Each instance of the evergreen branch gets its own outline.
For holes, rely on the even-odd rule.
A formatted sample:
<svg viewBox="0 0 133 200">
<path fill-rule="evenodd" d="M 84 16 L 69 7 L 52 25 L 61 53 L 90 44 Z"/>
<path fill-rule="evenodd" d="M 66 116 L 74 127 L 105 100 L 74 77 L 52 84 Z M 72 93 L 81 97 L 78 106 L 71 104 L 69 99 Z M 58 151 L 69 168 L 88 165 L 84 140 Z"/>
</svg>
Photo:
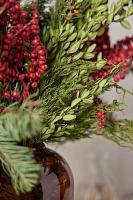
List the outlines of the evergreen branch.
<svg viewBox="0 0 133 200">
<path fill-rule="evenodd" d="M 123 120 L 117 120 L 109 118 L 106 124 L 106 126 L 104 130 L 100 131 L 99 131 L 98 135 L 102 135 L 103 136 L 107 139 L 115 142 L 119 145 L 123 147 L 129 147 L 133 148 L 133 132 L 132 134 L 133 126 L 133 120 L 121 119 Z"/>
<path fill-rule="evenodd" d="M 22 140 L 31 139 L 31 137 L 35 136 L 37 133 L 41 128 L 41 122 L 37 114 L 37 113 L 32 112 L 27 110 L 22 110 L 20 107 L 20 109 L 18 112 L 14 111 L 7 113 L 0 117 L 1 118 L 0 123 L 0 135 L 3 136 L 3 141 L 8 140 L 10 141 L 21 142 Z M 1 140 L 2 142 L 2 137 Z"/>
<path fill-rule="evenodd" d="M 37 114 L 37 111 L 34 111 L 26 109 L 28 103 L 31 105 L 32 102 L 25 102 L 20 106 L 19 104 L 13 104 L 6 108 L 0 116 L 0 158 L 3 168 L 11 177 L 12 183 L 15 190 L 18 195 L 20 191 L 21 192 L 27 192 L 31 191 L 34 186 L 36 185 L 38 178 L 38 176 L 36 172 L 40 169 L 40 165 L 36 164 L 35 159 L 34 161 L 32 153 L 29 149 L 29 148 L 18 145 L 17 144 L 24 140 L 30 139 L 34 136 L 40 131 L 42 126 L 41 124 L 41 120 L 39 114 Z"/>
<path fill-rule="evenodd" d="M 32 152 L 27 147 L 19 146 L 14 142 L 10 142 L 10 137 L 8 141 L 2 142 L 4 139 L 1 135 L 0 137 L 0 158 L 2 166 L 6 173 L 11 176 L 11 180 L 14 188 L 17 194 L 19 194 L 19 192 L 30 192 L 37 183 L 38 179 L 38 176 L 36 172 L 39 171 L 40 167 L 41 166 L 37 164 L 33 158 Z"/>
<path fill-rule="evenodd" d="M 22 140 L 31 139 L 31 137 L 35 136 L 41 129 L 42 126 L 41 121 L 41 113 L 40 109 L 33 109 L 32 104 L 34 103 L 31 101 L 26 101 L 21 105 L 17 103 L 13 103 L 4 109 L 4 110 L 0 116 L 0 135 L 5 139 L 2 141 L 9 140 L 20 143 Z M 28 108 L 29 106 L 29 110 Z"/>
</svg>

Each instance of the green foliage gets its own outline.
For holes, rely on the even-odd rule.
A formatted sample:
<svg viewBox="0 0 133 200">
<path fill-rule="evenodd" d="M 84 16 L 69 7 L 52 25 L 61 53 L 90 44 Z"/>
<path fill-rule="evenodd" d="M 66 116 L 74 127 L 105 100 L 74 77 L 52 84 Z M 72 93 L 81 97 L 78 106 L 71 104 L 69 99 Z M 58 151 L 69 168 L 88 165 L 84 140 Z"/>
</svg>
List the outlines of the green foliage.
<svg viewBox="0 0 133 200">
<path fill-rule="evenodd" d="M 89 43 L 92 41 L 98 36 L 100 36 L 104 33 L 106 26 L 113 22 L 120 22 L 124 28 L 129 29 L 131 25 L 124 19 L 132 14 L 132 5 L 126 9 L 126 7 L 129 2 L 121 0 L 115 3 L 112 3 L 111 7 L 108 6 L 108 1 L 88 1 L 90 0 L 82 1 L 65 1 L 57 0 L 55 9 L 51 9 L 50 14 L 50 22 L 48 26 L 44 26 L 41 30 L 42 40 L 47 47 L 48 53 L 49 70 L 42 76 L 40 84 L 40 95 L 42 99 L 42 105 L 47 115 L 44 121 L 44 126 L 41 137 L 39 141 L 50 140 L 59 141 L 71 139 L 72 140 L 87 137 L 96 133 L 97 132 L 102 132 L 97 126 L 98 120 L 95 116 L 96 114 L 96 109 L 105 108 L 106 112 L 109 114 L 115 111 L 123 111 L 122 106 L 124 103 L 124 97 L 122 102 L 113 101 L 110 105 L 105 104 L 97 105 L 97 106 L 93 104 L 93 100 L 101 93 L 113 87 L 119 88 L 118 84 L 113 84 L 112 79 L 113 76 L 118 73 L 122 65 L 121 63 L 113 68 L 112 73 L 104 78 L 96 81 L 97 82 L 91 81 L 84 86 L 84 84 L 87 80 L 89 75 L 93 72 L 105 68 L 108 63 L 106 60 L 102 59 L 102 53 L 99 54 L 96 62 L 88 61 L 95 56 L 95 43 Z M 83 48 L 86 41 L 88 45 L 88 48 Z M 71 91 L 78 89 L 78 92 L 75 94 Z M 106 132 L 108 128 L 106 125 L 104 131 Z M 126 90 L 122 88 L 125 96 Z M 116 129 L 114 129 L 113 134 L 115 134 Z M 121 137 L 122 142 L 123 137 Z"/>
<path fill-rule="evenodd" d="M 10 176 L 11 176 L 11 180 L 15 190 L 17 194 L 21 191 L 22 192 L 27 192 L 31 191 L 34 186 L 36 185 L 38 178 L 38 176 L 36 172 L 38 171 L 40 167 L 35 161 L 31 152 L 28 147 L 25 147 L 17 144 L 21 142 L 21 141 L 29 139 L 37 134 L 40 130 L 42 126 L 40 118 L 36 111 L 28 110 L 26 108 L 27 104 L 25 101 L 24 104 L 20 106 L 19 104 L 11 105 L 5 109 L 3 113 L 0 116 L 0 156 L 1 164 L 6 173 Z"/>
<path fill-rule="evenodd" d="M 48 59 L 49 67 L 51 67 L 55 62 L 60 63 L 64 63 L 65 59 L 67 58 L 69 54 L 73 54 L 71 58 L 68 59 L 68 63 L 73 62 L 79 59 L 89 59 L 94 58 L 95 52 L 89 52 L 89 47 L 84 49 L 84 43 L 88 41 L 88 46 L 91 41 L 93 41 L 97 36 L 101 36 L 105 32 L 105 28 L 113 22 L 120 22 L 124 28 L 129 29 L 130 25 L 128 21 L 124 20 L 129 16 L 132 15 L 133 8 L 131 6 L 126 9 L 127 3 L 124 2 L 126 1 L 120 0 L 114 4 L 113 2 L 110 8 L 107 0 L 103 1 L 99 0 L 93 1 L 88 0 L 82 1 L 68 1 L 56 0 L 56 8 L 51 10 L 49 14 L 49 23 L 41 28 L 41 37 L 43 42 L 46 46 L 47 50 L 49 53 Z"/>
<path fill-rule="evenodd" d="M 133 120 L 126 120 L 128 119 L 120 120 L 114 120 L 114 117 L 113 119 L 109 118 L 106 124 L 106 127 L 102 132 L 100 131 L 96 134 L 104 136 L 107 139 L 117 143 L 119 145 L 123 147 L 129 147 L 133 148 L 133 132 L 132 134 L 133 126 Z"/>
<path fill-rule="evenodd" d="M 39 141 L 49 140 L 47 141 L 59 141 L 63 139 L 65 140 L 82 138 L 94 134 L 93 129 L 97 129 L 97 133 L 99 129 L 97 125 L 99 119 L 95 117 L 96 113 L 96 109 L 100 109 L 104 108 L 106 113 L 111 113 L 115 111 L 122 111 L 121 107 L 124 102 L 120 103 L 114 100 L 111 105 L 103 104 L 97 105 L 93 104 L 93 100 L 102 92 L 112 87 L 116 87 L 118 90 L 118 87 L 124 91 L 124 93 L 127 92 L 124 88 L 120 88 L 118 85 L 113 83 L 111 79 L 114 75 L 118 73 L 122 65 L 120 64 L 114 68 L 110 74 L 103 78 L 93 81 L 88 82 L 85 86 L 83 84 L 87 79 L 91 72 L 100 69 L 101 63 L 108 63 L 104 60 L 98 62 L 84 61 L 79 61 L 79 60 L 74 63 L 70 64 L 63 64 L 53 67 L 53 69 L 48 71 L 42 78 L 40 92 L 41 90 L 42 106 L 44 109 L 44 113 L 47 113 L 46 117 L 44 121 L 44 125 L 41 137 Z M 71 91 L 78 89 L 78 91 L 76 94 Z M 123 97 L 124 100 L 124 94 Z"/>
<path fill-rule="evenodd" d="M 111 73 L 106 76 L 95 81 L 91 80 L 87 82 L 88 77 L 93 72 L 101 69 L 105 69 L 109 63 L 107 60 L 102 58 L 102 51 L 97 57 L 97 61 L 93 62 L 91 60 L 96 54 L 95 50 L 96 44 L 93 42 L 97 36 L 103 35 L 107 26 L 114 22 L 120 22 L 124 28 L 129 29 L 131 25 L 125 20 L 129 16 L 133 14 L 133 6 L 127 7 L 130 0 L 122 0 L 112 3 L 110 8 L 107 0 L 57 0 L 55 9 L 51 9 L 49 13 L 44 13 L 44 2 L 40 0 L 34 0 L 29 3 L 33 2 L 37 3 L 40 14 L 40 36 L 48 52 L 48 63 L 49 69 L 43 74 L 41 78 L 39 91 L 36 97 L 41 101 L 40 108 L 44 110 L 40 113 L 40 109 L 26 109 L 28 101 L 22 105 L 17 104 L 9 107 L 0 115 L 0 157 L 2 165 L 5 170 L 11 177 L 13 185 L 17 193 L 22 192 L 30 191 L 37 182 L 38 175 L 35 172 L 40 168 L 35 162 L 32 154 L 27 147 L 22 146 L 17 144 L 35 136 L 35 142 L 54 141 L 63 142 L 67 140 L 73 140 L 90 137 L 95 134 L 102 135 L 108 139 L 114 141 L 123 146 L 133 144 L 133 139 L 132 132 L 133 126 L 133 122 L 128 120 L 121 120 L 117 121 L 110 116 L 115 111 L 123 111 L 124 99 L 127 90 L 112 82 L 112 77 L 120 71 L 122 63 L 116 66 L 112 69 Z M 103 92 L 111 89 L 113 87 L 123 90 L 123 101 L 118 103 L 115 99 L 111 104 L 103 103 L 97 105 L 93 103 L 96 97 Z M 104 109 L 107 114 L 107 119 L 104 130 L 99 129 L 97 125 L 98 119 L 96 116 L 96 109 Z M 24 8 L 30 13 L 30 6 L 24 4 Z M 9 102 L 4 101 L 5 108 Z M 87 46 L 83 45 L 87 43 Z M 1 90 L 2 85 L 0 85 Z"/>
</svg>

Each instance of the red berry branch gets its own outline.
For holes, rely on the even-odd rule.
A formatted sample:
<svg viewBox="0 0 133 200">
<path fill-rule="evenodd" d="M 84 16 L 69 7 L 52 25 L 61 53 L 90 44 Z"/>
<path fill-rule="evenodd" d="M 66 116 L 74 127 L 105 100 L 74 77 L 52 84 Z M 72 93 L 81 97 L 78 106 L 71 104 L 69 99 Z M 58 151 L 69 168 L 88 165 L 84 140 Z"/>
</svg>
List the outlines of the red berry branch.
<svg viewBox="0 0 133 200">
<path fill-rule="evenodd" d="M 97 109 L 96 110 L 96 117 L 98 117 L 99 121 L 98 120 L 98 125 L 102 130 L 104 127 L 104 125 L 106 121 L 106 111 L 105 113 L 104 108 L 99 109 L 101 110 Z M 96 106 L 99 106 L 97 105 L 102 104 L 102 100 L 99 98 L 94 98 L 93 104 Z"/>
<path fill-rule="evenodd" d="M 115 65 L 120 64 L 118 63 L 123 62 L 123 66 L 118 74 L 113 77 L 114 81 L 115 82 L 119 82 L 120 78 L 121 80 L 125 79 L 125 72 L 129 71 L 132 67 L 133 69 L 133 37 L 126 37 L 125 39 L 118 41 L 112 48 L 111 46 L 109 34 L 109 27 L 107 27 L 104 34 L 102 36 L 98 37 L 91 43 L 92 44 L 95 43 L 96 43 L 96 47 L 94 51 L 96 52 L 95 56 L 92 60 L 92 61 L 96 61 L 99 53 L 102 52 L 102 57 L 107 59 L 108 60 L 108 64 L 103 69 L 92 72 L 88 78 L 88 82 L 92 79 L 95 81 L 100 78 L 102 78 L 109 74 L 114 66 Z M 98 122 L 98 126 L 102 128 L 103 130 L 104 126 L 106 119 L 106 114 L 104 111 L 104 107 L 103 109 L 101 108 L 100 110 L 96 109 L 96 116 L 99 120 Z M 100 104 L 102 104 L 102 100 L 99 98 L 95 98 L 93 103 L 96 107 Z M 85 45 L 85 48 L 89 46 L 91 44 L 90 43 L 87 42 Z M 74 93 L 77 92 L 75 89 Z"/>
<path fill-rule="evenodd" d="M 106 66 L 106 68 L 101 70 L 99 70 L 91 74 L 91 75 L 95 81 L 96 80 L 105 76 L 110 73 L 110 72 L 113 67 L 113 65 L 116 65 L 120 63 L 121 62 L 123 62 L 123 66 L 118 74 L 114 76 L 114 82 L 119 82 L 119 80 L 121 80 L 125 79 L 125 72 L 129 71 L 132 67 L 133 69 L 132 61 L 133 63 L 133 37 L 127 37 L 124 39 L 119 41 L 112 47 L 111 47 L 109 35 L 109 27 L 107 27 L 105 33 L 101 36 L 96 38 L 96 40 L 94 41 L 97 45 L 95 49 L 95 50 L 97 53 L 94 59 L 93 60 L 95 61 L 97 56 L 99 52 L 102 52 L 103 58 L 106 58 L 110 64 L 109 66 Z"/>
<path fill-rule="evenodd" d="M 32 15 L 30 20 L 27 12 L 21 9 L 19 1 L 15 0 L 0 0 L 0 43 L 1 47 L 0 54 L 0 81 L 4 83 L 8 83 L 7 89 L 3 91 L 3 94 L 1 94 L 1 98 L 6 98 L 12 100 L 19 100 L 21 101 L 28 97 L 32 93 L 36 92 L 36 88 L 38 87 L 39 81 L 41 76 L 47 68 L 46 60 L 47 56 L 46 50 L 43 44 L 42 44 L 38 35 L 39 31 L 39 19 L 38 21 L 39 14 L 35 4 L 31 5 Z"/>
</svg>

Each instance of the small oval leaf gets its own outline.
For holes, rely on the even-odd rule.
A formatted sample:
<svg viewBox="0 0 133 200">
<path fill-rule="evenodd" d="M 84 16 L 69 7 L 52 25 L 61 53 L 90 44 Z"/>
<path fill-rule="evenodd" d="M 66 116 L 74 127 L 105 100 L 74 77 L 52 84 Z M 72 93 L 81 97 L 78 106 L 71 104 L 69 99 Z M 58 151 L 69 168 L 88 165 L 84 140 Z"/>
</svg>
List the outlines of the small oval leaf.
<svg viewBox="0 0 133 200">
<path fill-rule="evenodd" d="M 121 24 L 123 28 L 128 29 L 128 30 L 131 29 L 131 26 L 129 22 L 125 20 L 121 21 L 120 24 Z"/>
</svg>

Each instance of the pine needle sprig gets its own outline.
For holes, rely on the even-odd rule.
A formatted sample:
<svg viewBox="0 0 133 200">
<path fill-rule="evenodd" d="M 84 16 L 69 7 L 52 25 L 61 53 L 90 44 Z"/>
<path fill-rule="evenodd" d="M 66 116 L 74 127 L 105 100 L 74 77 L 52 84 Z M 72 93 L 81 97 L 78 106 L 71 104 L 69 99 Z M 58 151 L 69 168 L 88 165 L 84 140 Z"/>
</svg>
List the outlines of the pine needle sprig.
<svg viewBox="0 0 133 200">
<path fill-rule="evenodd" d="M 6 173 L 8 173 L 11 178 L 12 183 L 15 190 L 18 195 L 20 191 L 21 192 L 30 192 L 35 185 L 36 185 L 38 180 L 38 176 L 37 172 L 40 168 L 40 164 L 39 166 L 34 159 L 32 152 L 30 151 L 28 147 L 26 147 L 18 145 L 21 141 L 25 140 L 30 139 L 36 135 L 40 131 L 42 126 L 40 117 L 37 113 L 37 111 L 28 110 L 26 106 L 25 108 L 26 103 L 24 102 L 21 107 L 19 104 L 13 104 L 6 108 L 0 116 L 0 158 L 2 166 Z"/>
<path fill-rule="evenodd" d="M 40 167 L 35 161 L 33 156 L 28 147 L 19 146 L 18 147 L 16 143 L 11 141 L 12 140 L 9 136 L 8 140 L 6 140 L 7 138 L 6 136 L 5 142 L 0 141 L 0 158 L 2 166 L 6 173 L 8 173 L 9 176 L 11 176 L 11 180 L 14 188 L 17 194 L 20 192 L 24 193 L 25 192 L 30 192 L 38 182 L 38 176 L 37 172 L 39 171 Z M 4 137 L 3 139 L 1 135 L 0 138 L 0 139 L 4 140 Z"/>
<path fill-rule="evenodd" d="M 133 126 L 133 120 L 121 119 L 123 120 L 115 120 L 115 118 L 113 118 L 109 117 L 107 121 L 105 129 L 101 131 L 97 132 L 97 135 L 101 135 L 102 136 L 109 140 L 113 141 L 119 145 L 120 146 L 124 147 L 128 147 L 133 148 L 133 132 L 132 134 Z"/>
</svg>

